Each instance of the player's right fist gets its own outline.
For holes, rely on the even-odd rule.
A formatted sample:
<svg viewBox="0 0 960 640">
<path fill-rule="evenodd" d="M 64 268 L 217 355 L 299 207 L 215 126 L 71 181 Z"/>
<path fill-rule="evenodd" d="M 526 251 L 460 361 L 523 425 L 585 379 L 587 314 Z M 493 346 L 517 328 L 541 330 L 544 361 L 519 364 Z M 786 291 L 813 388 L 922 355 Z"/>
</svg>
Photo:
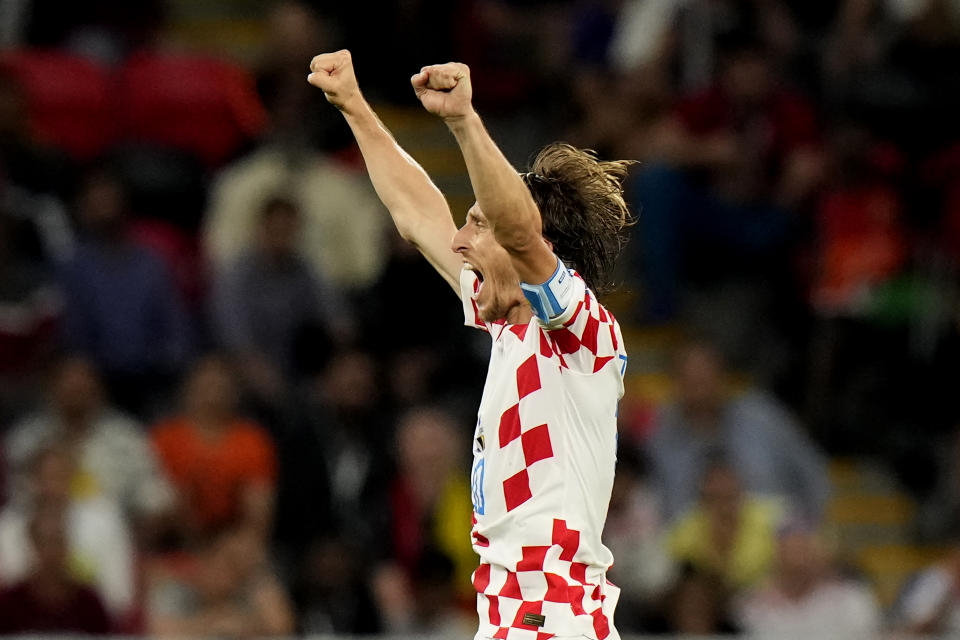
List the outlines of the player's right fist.
<svg viewBox="0 0 960 640">
<path fill-rule="evenodd" d="M 308 78 L 309 83 L 321 89 L 329 102 L 342 111 L 349 112 L 354 104 L 362 98 L 354 72 L 351 55 L 349 51 L 345 49 L 336 52 L 317 55 L 311 60 Z"/>
</svg>

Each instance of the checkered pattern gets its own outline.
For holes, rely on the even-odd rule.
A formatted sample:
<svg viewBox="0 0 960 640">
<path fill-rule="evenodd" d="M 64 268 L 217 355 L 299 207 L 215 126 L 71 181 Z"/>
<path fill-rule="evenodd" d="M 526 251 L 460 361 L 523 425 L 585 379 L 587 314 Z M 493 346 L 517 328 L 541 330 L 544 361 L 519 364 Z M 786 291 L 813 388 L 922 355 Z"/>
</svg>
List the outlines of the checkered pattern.
<svg viewBox="0 0 960 640">
<path fill-rule="evenodd" d="M 619 334 L 619 327 L 612 313 L 608 312 L 596 299 L 590 290 L 586 290 L 585 296 L 577 305 L 571 316 L 558 328 L 544 331 L 544 340 L 541 346 L 541 352 L 545 354 L 548 350 L 559 362 L 561 367 L 573 369 L 586 373 L 597 373 L 618 356 L 622 339 Z"/>
<path fill-rule="evenodd" d="M 550 545 L 522 547 L 522 558 L 516 565 L 516 571 L 511 571 L 483 562 L 473 574 L 473 583 L 478 592 L 482 619 L 487 622 L 481 626 L 490 637 L 511 640 L 542 639 L 553 635 L 524 619 L 527 614 L 541 615 L 546 622 L 552 619 L 570 620 L 587 635 L 603 640 L 610 635 L 610 622 L 604 606 L 609 591 L 617 588 L 600 575 L 588 577 L 589 565 L 574 560 L 579 549 L 580 532 L 567 526 L 565 521 L 555 518 Z M 544 570 L 548 566 L 563 573 L 555 573 Z"/>
<path fill-rule="evenodd" d="M 499 339 L 505 330 L 511 331 L 523 342 L 529 327 L 536 326 L 540 335 L 539 352 L 543 357 L 554 359 L 563 367 L 587 373 L 596 373 L 619 355 L 623 355 L 619 326 L 614 316 L 599 303 L 592 291 L 583 287 L 583 294 L 571 313 L 559 327 L 542 328 L 534 321 L 526 325 L 507 325 L 502 319 L 490 324 L 482 320 L 474 297 L 478 292 L 480 283 L 473 272 L 463 271 L 461 285 L 462 291 L 472 295 L 463 295 L 465 324 L 487 331 Z M 583 281 L 575 271 L 570 273 L 582 285 Z M 625 366 L 625 357 L 620 364 Z"/>
<path fill-rule="evenodd" d="M 616 445 L 616 405 L 623 391 L 622 368 L 626 359 L 617 321 L 602 307 L 580 278 L 573 274 L 577 302 L 552 326 L 543 326 L 536 318 L 524 325 L 482 322 L 473 299 L 479 284 L 472 271 L 460 276 L 465 323 L 486 330 L 492 337 L 490 368 L 478 417 L 474 454 L 473 492 L 475 509 L 472 531 L 473 546 L 482 559 L 473 577 L 481 623 L 480 636 L 513 640 L 545 640 L 554 636 L 583 636 L 597 640 L 616 640 L 612 617 L 619 590 L 604 579 L 613 558 L 601 542 L 602 520 L 612 485 Z"/>
<path fill-rule="evenodd" d="M 536 354 L 532 354 L 517 368 L 515 377 L 518 401 L 502 413 L 498 430 L 498 444 L 500 448 L 519 447 L 522 451 L 523 467 L 501 482 L 507 511 L 511 511 L 523 504 L 533 497 L 530 485 L 529 469 L 534 463 L 554 457 L 548 424 L 530 427 L 522 424 L 520 407 L 527 397 L 541 389 L 540 373 Z"/>
</svg>

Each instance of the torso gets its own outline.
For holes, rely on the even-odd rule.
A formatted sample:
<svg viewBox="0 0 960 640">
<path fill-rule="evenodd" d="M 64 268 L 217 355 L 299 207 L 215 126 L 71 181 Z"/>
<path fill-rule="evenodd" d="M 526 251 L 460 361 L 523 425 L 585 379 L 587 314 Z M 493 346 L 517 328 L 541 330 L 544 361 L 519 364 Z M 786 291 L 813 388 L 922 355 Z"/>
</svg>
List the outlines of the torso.
<svg viewBox="0 0 960 640">
<path fill-rule="evenodd" d="M 535 318 L 525 325 L 479 324 L 464 303 L 468 323 L 488 330 L 494 342 L 475 435 L 472 492 L 474 507 L 473 545 L 482 562 L 472 578 L 479 595 L 480 637 L 535 639 L 538 633 L 559 636 L 584 636 L 601 640 L 616 634 L 611 616 L 620 590 L 605 579 L 614 558 L 600 540 L 613 482 L 616 454 L 616 410 L 623 391 L 622 374 L 627 360 L 618 324 L 584 285 L 564 326 L 547 330 Z"/>
</svg>

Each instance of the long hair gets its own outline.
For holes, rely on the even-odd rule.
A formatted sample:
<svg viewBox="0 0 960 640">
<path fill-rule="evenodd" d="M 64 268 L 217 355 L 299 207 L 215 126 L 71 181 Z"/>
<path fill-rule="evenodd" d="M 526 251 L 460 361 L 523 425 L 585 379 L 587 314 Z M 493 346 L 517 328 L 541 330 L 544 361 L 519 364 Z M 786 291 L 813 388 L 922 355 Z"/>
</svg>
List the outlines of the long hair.
<svg viewBox="0 0 960 640">
<path fill-rule="evenodd" d="M 623 184 L 633 160 L 600 161 L 593 151 L 580 149 L 565 143 L 550 143 L 539 152 L 530 166 L 530 172 L 521 175 L 541 213 L 544 237 L 553 244 L 554 250 L 567 267 L 576 270 L 595 293 L 601 294 L 613 288 L 612 273 L 617 258 L 627 240 L 627 230 L 635 221 L 623 197 Z"/>
</svg>

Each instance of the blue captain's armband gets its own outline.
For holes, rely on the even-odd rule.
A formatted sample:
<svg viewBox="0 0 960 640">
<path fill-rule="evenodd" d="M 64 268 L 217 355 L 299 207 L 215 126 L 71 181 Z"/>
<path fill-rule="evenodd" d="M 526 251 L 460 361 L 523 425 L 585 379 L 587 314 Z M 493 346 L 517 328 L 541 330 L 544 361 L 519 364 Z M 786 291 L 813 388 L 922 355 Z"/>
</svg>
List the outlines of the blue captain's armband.
<svg viewBox="0 0 960 640">
<path fill-rule="evenodd" d="M 556 269 L 547 281 L 541 284 L 529 284 L 521 281 L 520 286 L 534 313 L 542 323 L 547 323 L 563 314 L 572 301 L 573 291 L 573 278 L 561 260 L 558 259 Z"/>
</svg>

